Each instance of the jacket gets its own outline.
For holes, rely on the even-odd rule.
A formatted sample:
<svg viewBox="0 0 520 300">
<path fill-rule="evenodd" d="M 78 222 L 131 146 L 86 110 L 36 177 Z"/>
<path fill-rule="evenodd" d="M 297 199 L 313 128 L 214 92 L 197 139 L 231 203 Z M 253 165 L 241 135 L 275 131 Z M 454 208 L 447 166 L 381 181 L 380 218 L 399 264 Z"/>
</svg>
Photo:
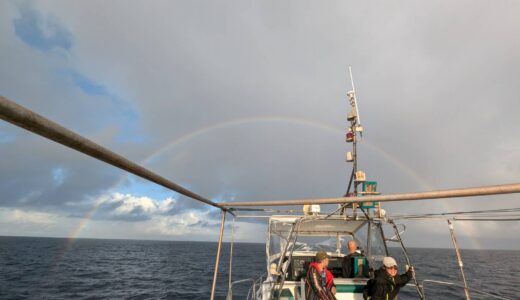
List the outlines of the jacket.
<svg viewBox="0 0 520 300">
<path fill-rule="evenodd" d="M 333 276 L 330 271 L 324 268 L 325 278 L 322 277 L 322 272 L 320 272 L 317 263 L 312 263 L 309 267 L 306 278 L 306 284 L 307 288 L 306 295 L 306 300 L 337 300 L 333 293 L 332 295 L 331 289 L 336 286 L 333 281 Z"/>
<path fill-rule="evenodd" d="M 343 258 L 342 263 L 342 274 L 343 278 L 353 278 L 357 277 L 358 274 L 354 274 L 354 266 L 355 258 L 365 258 L 365 263 L 362 270 L 358 271 L 362 277 L 368 278 L 369 270 L 369 265 L 364 255 L 358 252 L 354 252 L 354 253 L 349 254 Z"/>
<path fill-rule="evenodd" d="M 398 295 L 400 288 L 404 286 L 411 280 L 412 276 L 411 270 L 401 275 L 397 275 L 393 277 L 389 276 L 386 272 L 382 267 L 381 269 L 375 271 L 374 278 L 368 281 L 364 291 L 364 299 L 373 300 L 393 300 Z"/>
</svg>

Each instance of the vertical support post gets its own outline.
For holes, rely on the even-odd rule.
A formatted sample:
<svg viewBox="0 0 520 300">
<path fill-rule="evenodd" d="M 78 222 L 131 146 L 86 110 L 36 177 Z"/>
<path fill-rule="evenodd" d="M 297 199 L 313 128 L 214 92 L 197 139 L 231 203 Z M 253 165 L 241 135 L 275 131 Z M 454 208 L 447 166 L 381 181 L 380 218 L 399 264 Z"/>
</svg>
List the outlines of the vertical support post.
<svg viewBox="0 0 520 300">
<path fill-rule="evenodd" d="M 304 278 L 301 278 L 300 283 L 300 299 L 302 300 L 306 300 L 306 297 L 305 282 Z"/>
<path fill-rule="evenodd" d="M 336 253 L 339 255 L 341 252 L 341 242 L 340 237 L 338 232 L 336 235 Z"/>
<path fill-rule="evenodd" d="M 449 219 L 447 220 L 449 228 L 452 241 L 455 249 L 458 262 L 462 276 L 464 287 L 465 295 L 467 300 L 470 300 L 469 290 L 467 284 L 464 271 L 463 268 L 463 264 L 460 252 L 458 246 L 454 230 L 454 226 Z"/>
<path fill-rule="evenodd" d="M 232 268 L 233 256 L 234 236 L 235 217 L 233 215 L 231 231 L 230 251 L 229 263 L 228 282 L 228 291 L 230 292 L 232 289 Z"/>
<path fill-rule="evenodd" d="M 222 241 L 224 229 L 225 219 L 226 213 L 223 209 L 222 212 L 221 222 L 219 238 L 217 249 L 216 259 L 212 285 L 211 290 L 210 300 L 214 300 L 216 284 L 218 272 L 220 255 L 221 251 Z"/>
<path fill-rule="evenodd" d="M 378 226 L 382 237 L 384 248 L 385 246 L 385 255 L 388 256 L 389 256 L 388 246 L 386 242 L 386 239 L 383 228 L 381 223 L 380 222 Z"/>
<path fill-rule="evenodd" d="M 372 257 L 372 222 L 373 222 L 372 220 L 368 220 L 367 237 L 367 257 L 370 258 Z"/>
<path fill-rule="evenodd" d="M 354 161 L 353 162 L 353 167 L 354 179 L 353 177 L 354 183 L 354 194 L 357 198 L 358 194 L 358 184 L 356 176 L 357 168 L 357 134 L 355 126 L 355 120 L 352 124 L 351 130 L 354 132 L 353 143 L 353 157 Z M 352 214 L 355 220 L 356 218 L 357 220 L 357 209 L 359 205 L 356 203 L 352 203 Z"/>
</svg>

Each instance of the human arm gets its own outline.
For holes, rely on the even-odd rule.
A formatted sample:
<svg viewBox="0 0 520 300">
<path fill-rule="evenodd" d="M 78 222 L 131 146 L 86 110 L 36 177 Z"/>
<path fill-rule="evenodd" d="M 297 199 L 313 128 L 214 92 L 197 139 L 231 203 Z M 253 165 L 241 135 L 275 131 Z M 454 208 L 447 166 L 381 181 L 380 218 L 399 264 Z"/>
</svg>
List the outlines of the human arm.
<svg viewBox="0 0 520 300">
<path fill-rule="evenodd" d="M 396 276 L 395 281 L 396 285 L 400 287 L 402 287 L 406 285 L 413 277 L 413 268 L 410 268 L 407 272 L 401 275 Z"/>
</svg>

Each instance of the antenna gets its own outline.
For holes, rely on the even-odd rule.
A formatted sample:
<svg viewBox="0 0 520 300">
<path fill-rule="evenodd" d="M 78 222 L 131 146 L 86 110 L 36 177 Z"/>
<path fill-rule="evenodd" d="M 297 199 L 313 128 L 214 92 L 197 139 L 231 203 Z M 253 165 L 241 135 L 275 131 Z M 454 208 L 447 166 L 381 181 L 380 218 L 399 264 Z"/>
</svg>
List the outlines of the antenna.
<svg viewBox="0 0 520 300">
<path fill-rule="evenodd" d="M 358 125 L 361 125 L 360 117 L 358 107 L 356 95 L 355 89 L 352 72 L 352 68 L 353 67 L 349 66 L 349 71 L 353 95 L 352 99 L 353 99 L 357 117 L 357 121 Z"/>
</svg>

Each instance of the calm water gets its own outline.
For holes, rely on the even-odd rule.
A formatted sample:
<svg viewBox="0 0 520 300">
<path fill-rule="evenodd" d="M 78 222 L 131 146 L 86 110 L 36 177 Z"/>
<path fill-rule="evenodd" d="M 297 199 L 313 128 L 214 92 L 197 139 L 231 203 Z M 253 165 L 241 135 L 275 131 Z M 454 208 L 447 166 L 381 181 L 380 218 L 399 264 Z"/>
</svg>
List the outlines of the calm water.
<svg viewBox="0 0 520 300">
<path fill-rule="evenodd" d="M 216 243 L 118 240 L 102 240 L 80 239 L 70 246 L 65 239 L 44 238 L 0 237 L 0 299 L 80 299 L 119 298 L 142 299 L 158 298 L 171 299 L 208 299 L 211 283 Z M 520 299 L 520 251 L 484 251 L 468 250 L 462 252 L 470 286 L 512 299 Z M 408 249 L 416 265 L 418 280 L 427 279 L 460 282 L 454 251 L 450 249 Z M 233 279 L 260 277 L 265 271 L 265 246 L 260 244 L 234 244 Z M 431 284 L 426 286 L 428 299 L 463 299 L 463 291 Z M 218 289 L 217 299 L 225 299 L 227 279 L 229 245 L 224 245 Z M 234 299 L 244 299 L 250 286 L 246 284 L 234 287 Z M 402 292 L 402 299 L 416 299 L 415 289 L 406 287 Z M 489 299 L 475 296 L 471 299 Z"/>
</svg>

